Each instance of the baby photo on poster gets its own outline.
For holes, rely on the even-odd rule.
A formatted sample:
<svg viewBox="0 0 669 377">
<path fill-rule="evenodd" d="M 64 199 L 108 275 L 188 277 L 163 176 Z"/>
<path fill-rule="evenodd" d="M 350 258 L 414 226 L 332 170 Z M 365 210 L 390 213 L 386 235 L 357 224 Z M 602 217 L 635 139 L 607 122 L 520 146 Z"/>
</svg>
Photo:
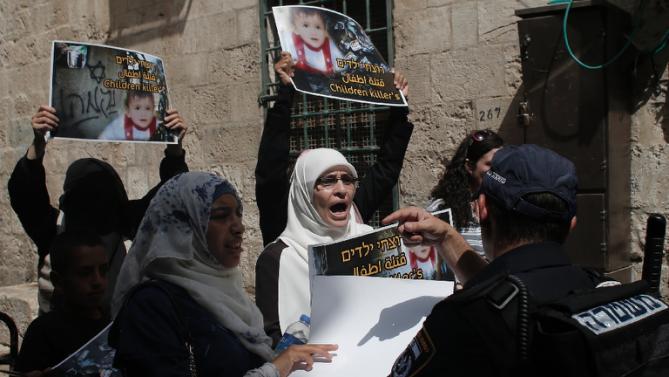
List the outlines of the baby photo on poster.
<svg viewBox="0 0 669 377">
<path fill-rule="evenodd" d="M 394 85 L 392 69 L 385 61 L 373 44 L 361 25 L 348 16 L 325 8 L 309 6 L 279 6 L 272 8 L 282 50 L 290 52 L 294 62 L 294 71 L 293 84 L 297 90 L 305 93 L 344 100 L 391 106 L 408 106 L 402 94 Z"/>
<path fill-rule="evenodd" d="M 66 41 L 54 41 L 52 47 L 52 60 L 50 104 L 55 108 L 61 124 L 56 133 L 51 137 L 101 141 L 177 143 L 177 136 L 164 127 L 163 120 L 169 104 L 165 74 L 162 60 L 155 56 L 141 52 L 108 46 Z"/>
</svg>

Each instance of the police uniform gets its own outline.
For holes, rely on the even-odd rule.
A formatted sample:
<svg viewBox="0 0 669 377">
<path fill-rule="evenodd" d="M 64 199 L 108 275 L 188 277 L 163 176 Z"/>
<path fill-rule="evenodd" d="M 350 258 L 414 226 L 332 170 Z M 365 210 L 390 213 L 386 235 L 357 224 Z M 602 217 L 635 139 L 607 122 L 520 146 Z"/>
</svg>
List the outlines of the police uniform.
<svg viewBox="0 0 669 377">
<path fill-rule="evenodd" d="M 495 293 L 498 286 L 506 281 L 505 277 L 509 274 L 519 277 L 525 284 L 534 302 L 547 302 L 563 296 L 572 291 L 593 288 L 602 280 L 598 276 L 571 264 L 559 243 L 545 242 L 521 246 L 502 255 L 494 260 L 466 284 L 464 289 L 437 304 L 425 321 L 421 330 L 396 361 L 390 375 L 394 377 L 423 376 L 488 376 L 513 374 L 518 360 L 515 328 L 511 328 L 502 317 L 502 312 L 495 306 L 503 303 L 505 294 L 500 297 L 498 303 L 492 302 L 490 295 Z"/>
</svg>

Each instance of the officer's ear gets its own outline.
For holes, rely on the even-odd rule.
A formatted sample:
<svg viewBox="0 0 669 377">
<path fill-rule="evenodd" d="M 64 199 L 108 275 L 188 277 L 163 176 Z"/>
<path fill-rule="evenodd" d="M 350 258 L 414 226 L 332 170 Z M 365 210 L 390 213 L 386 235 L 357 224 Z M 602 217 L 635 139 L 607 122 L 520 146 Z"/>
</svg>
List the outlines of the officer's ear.
<svg viewBox="0 0 669 377">
<path fill-rule="evenodd" d="M 487 210 L 487 203 L 485 194 L 481 193 L 477 199 L 478 211 L 479 221 L 482 222 L 486 220 L 487 220 L 488 215 Z"/>
<path fill-rule="evenodd" d="M 572 218 L 570 222 L 570 226 L 569 230 L 570 232 L 573 231 L 577 224 L 577 218 L 576 216 L 572 217 Z"/>
</svg>

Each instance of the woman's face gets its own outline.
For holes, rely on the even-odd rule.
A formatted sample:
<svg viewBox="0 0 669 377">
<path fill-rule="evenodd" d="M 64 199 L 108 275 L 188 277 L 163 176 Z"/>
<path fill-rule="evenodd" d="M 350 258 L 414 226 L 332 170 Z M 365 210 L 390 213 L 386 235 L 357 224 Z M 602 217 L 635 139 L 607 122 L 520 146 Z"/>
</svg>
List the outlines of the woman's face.
<svg viewBox="0 0 669 377">
<path fill-rule="evenodd" d="M 471 180 L 472 184 L 471 191 L 476 192 L 480 187 L 482 183 L 483 176 L 491 167 L 491 162 L 494 155 L 496 151 L 501 148 L 493 148 L 485 154 L 479 158 L 477 162 L 472 166 L 469 162 L 467 165 L 467 169 L 472 179 Z"/>
<path fill-rule="evenodd" d="M 223 266 L 229 268 L 239 266 L 242 250 L 242 245 L 243 235 L 245 228 L 242 222 L 242 209 L 237 200 L 232 194 L 223 194 L 212 205 L 211 211 L 206 234 L 208 247 L 210 252 Z"/>
<path fill-rule="evenodd" d="M 356 180 L 350 172 L 342 167 L 333 167 L 325 172 L 317 179 L 313 193 L 313 204 L 317 212 L 326 224 L 335 227 L 344 227 L 348 223 L 351 204 L 356 190 Z"/>
</svg>

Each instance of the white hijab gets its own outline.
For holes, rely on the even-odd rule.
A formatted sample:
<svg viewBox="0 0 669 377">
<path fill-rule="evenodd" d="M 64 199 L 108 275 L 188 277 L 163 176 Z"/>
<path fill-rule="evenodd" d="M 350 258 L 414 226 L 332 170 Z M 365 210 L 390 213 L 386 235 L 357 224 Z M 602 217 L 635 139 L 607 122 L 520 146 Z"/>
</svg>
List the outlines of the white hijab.
<svg viewBox="0 0 669 377">
<path fill-rule="evenodd" d="M 280 263 L 278 309 L 281 332 L 285 331 L 288 325 L 298 320 L 301 314 L 311 314 L 307 246 L 331 242 L 370 231 L 372 227 L 356 222 L 357 211 L 353 203 L 350 208 L 348 222 L 345 227 L 335 228 L 328 224 L 320 217 L 313 204 L 313 196 L 316 180 L 325 172 L 334 167 L 341 167 L 357 178 L 357 172 L 341 153 L 333 149 L 321 148 L 305 151 L 298 158 L 291 179 L 291 184 L 289 193 L 287 225 L 285 229 L 279 237 L 288 247 L 281 253 Z"/>
<path fill-rule="evenodd" d="M 225 268 L 208 252 L 206 234 L 212 202 L 221 194 L 232 194 L 239 200 L 236 190 L 228 181 L 209 173 L 192 172 L 177 175 L 163 185 L 151 202 L 139 228 L 137 235 L 121 269 L 112 301 L 114 316 L 120 310 L 126 295 L 136 285 L 148 279 L 156 279 L 166 281 L 181 287 L 200 305 L 213 315 L 223 326 L 235 334 L 246 349 L 270 361 L 272 357 L 271 340 L 264 332 L 262 314 L 244 291 L 240 270 L 236 268 Z"/>
</svg>

